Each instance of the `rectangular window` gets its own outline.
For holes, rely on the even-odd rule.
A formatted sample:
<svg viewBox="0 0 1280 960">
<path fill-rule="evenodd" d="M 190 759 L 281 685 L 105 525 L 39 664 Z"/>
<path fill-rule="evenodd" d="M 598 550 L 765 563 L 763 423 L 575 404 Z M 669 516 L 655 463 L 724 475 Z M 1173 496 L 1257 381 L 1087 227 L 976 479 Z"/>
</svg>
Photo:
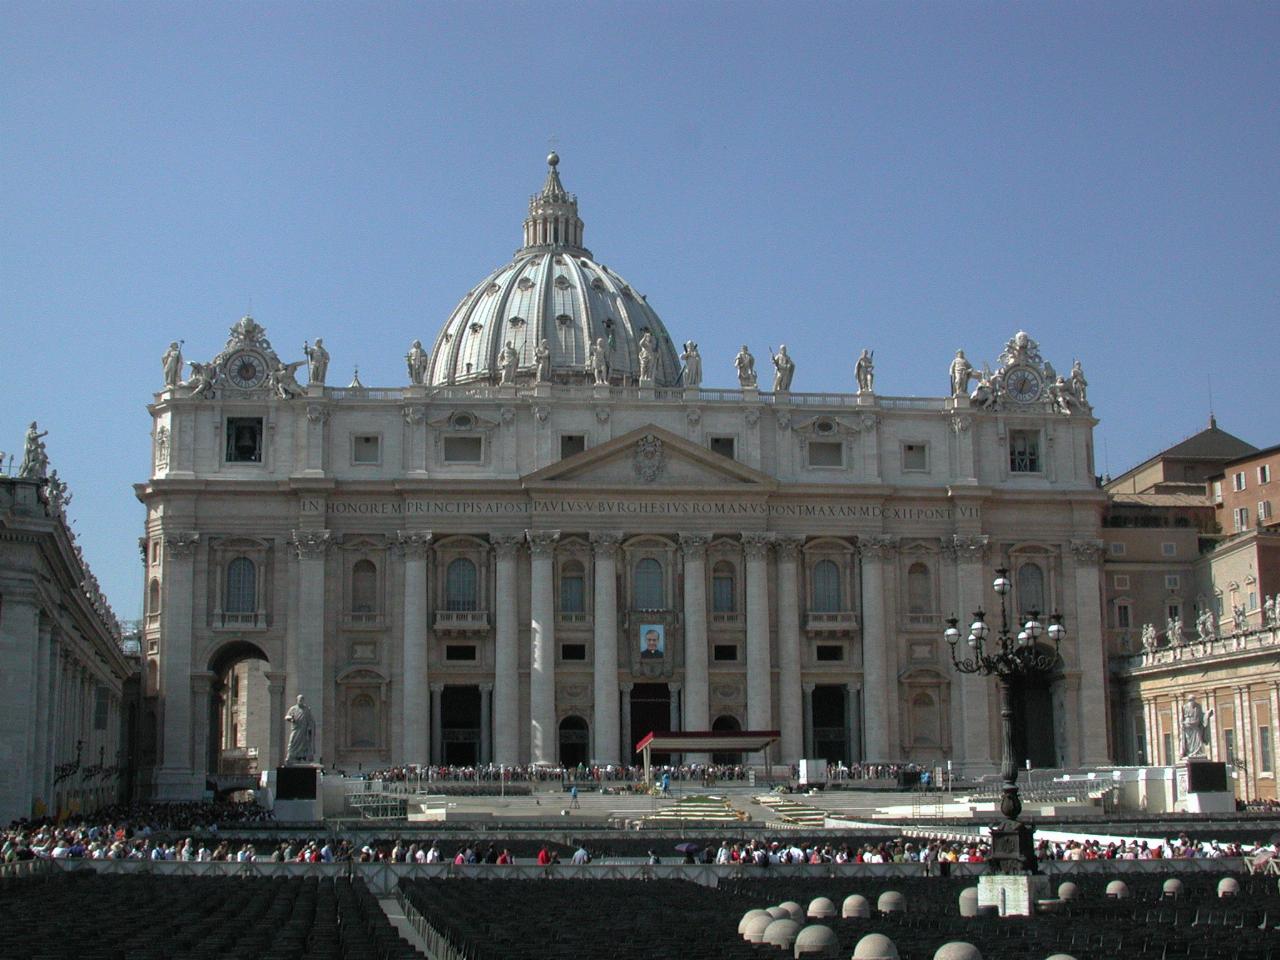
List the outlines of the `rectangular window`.
<svg viewBox="0 0 1280 960">
<path fill-rule="evenodd" d="M 262 459 L 262 445 L 263 419 L 259 417 L 228 417 L 226 421 L 226 443 L 225 460 L 230 463 L 260 463 Z"/>
<path fill-rule="evenodd" d="M 1233 485 L 1233 490 L 1238 492 L 1246 489 L 1246 477 L 1245 472 L 1241 471 L 1234 474 L 1232 479 Z"/>
<path fill-rule="evenodd" d="M 561 576 L 560 587 L 560 611 L 564 613 L 579 614 L 585 613 L 585 581 L 583 575 L 576 573 L 567 573 Z"/>
<path fill-rule="evenodd" d="M 1212 495 L 1214 503 L 1222 503 L 1223 499 L 1222 490 L 1222 481 L 1216 479 L 1212 484 Z"/>
<path fill-rule="evenodd" d="M 380 435 L 352 435 L 352 464 L 378 464 L 380 460 Z"/>
<path fill-rule="evenodd" d="M 1272 750 L 1273 746 L 1270 726 L 1258 726 L 1259 746 L 1259 772 L 1264 773 L 1273 773 L 1273 755 Z"/>
<path fill-rule="evenodd" d="M 1270 500 L 1257 501 L 1257 516 L 1259 521 L 1264 521 L 1272 518 L 1272 508 Z"/>
<path fill-rule="evenodd" d="M 713 645 L 713 660 L 720 662 L 733 662 L 738 660 L 738 646 L 735 644 L 722 644 L 718 643 Z"/>
<path fill-rule="evenodd" d="M 443 441 L 444 459 L 446 463 L 478 463 L 482 461 L 483 453 L 483 441 L 481 437 L 473 436 L 462 436 L 460 437 L 445 437 Z"/>
<path fill-rule="evenodd" d="M 1162 542 L 1161 547 L 1162 555 L 1166 557 L 1175 557 L 1177 553 L 1176 543 L 1168 542 Z"/>
<path fill-rule="evenodd" d="M 726 437 L 722 436 L 718 436 L 709 438 L 709 446 L 712 451 L 730 459 L 735 459 L 735 438 L 730 436 Z"/>
<path fill-rule="evenodd" d="M 904 443 L 902 447 L 903 472 L 926 472 L 928 468 L 928 452 L 927 445 L 923 443 Z"/>
<path fill-rule="evenodd" d="M 1180 576 L 1171 574 L 1165 576 L 1164 580 L 1166 589 L 1171 590 L 1176 590 L 1180 588 Z"/>
<path fill-rule="evenodd" d="M 1131 620 L 1131 606 L 1126 603 L 1116 605 L 1116 624 L 1118 629 L 1130 629 L 1132 625 Z"/>
<path fill-rule="evenodd" d="M 469 661 L 474 662 L 477 658 L 477 649 L 475 645 L 465 644 L 448 644 L 445 649 L 445 659 L 448 661 Z"/>
<path fill-rule="evenodd" d="M 824 441 L 814 441 L 807 444 L 808 458 L 808 466 L 813 467 L 843 467 L 843 446 L 842 442 Z"/>
<path fill-rule="evenodd" d="M 1233 512 L 1234 528 L 1236 532 L 1247 530 L 1249 526 L 1249 511 L 1247 507 L 1236 507 Z"/>
<path fill-rule="evenodd" d="M 1181 619 L 1181 603 L 1174 603 L 1167 606 L 1166 615 L 1167 613 L 1167 619 Z"/>
<path fill-rule="evenodd" d="M 1257 595 L 1256 591 L 1250 591 L 1247 610 L 1258 610 L 1258 605 Z"/>
<path fill-rule="evenodd" d="M 1130 588 L 1130 579 L 1128 575 L 1120 575 L 1118 574 L 1114 576 L 1114 588 L 1122 590 L 1126 590 Z"/>
<path fill-rule="evenodd" d="M 844 646 L 833 644 L 817 644 L 815 650 L 815 659 L 820 662 L 836 662 L 843 661 L 844 657 Z"/>
<path fill-rule="evenodd" d="M 1039 431 L 1025 430 L 1009 430 L 1010 471 L 1014 473 L 1037 473 L 1041 471 L 1039 435 Z"/>
<path fill-rule="evenodd" d="M 730 575 L 714 575 L 712 579 L 712 610 L 716 613 L 732 613 L 736 611 L 735 602 L 734 578 Z"/>
<path fill-rule="evenodd" d="M 562 435 L 560 439 L 560 458 L 565 459 L 585 451 L 585 435 Z"/>
<path fill-rule="evenodd" d="M 1235 759 L 1235 735 L 1233 729 L 1228 728 L 1223 730 L 1223 734 L 1225 755 L 1226 762 L 1233 763 Z"/>
<path fill-rule="evenodd" d="M 1113 556 L 1124 556 L 1126 553 L 1126 544 L 1122 542 L 1109 542 L 1108 547 L 1109 553 Z"/>
<path fill-rule="evenodd" d="M 587 649 L 585 644 L 581 643 L 565 643 L 561 645 L 561 660 L 582 662 L 587 660 Z"/>
<path fill-rule="evenodd" d="M 1257 467 L 1257 475 L 1259 484 L 1265 484 L 1270 482 L 1271 478 L 1271 470 L 1269 464 L 1262 464 Z"/>
<path fill-rule="evenodd" d="M 106 687 L 98 684 L 95 688 L 94 721 L 94 730 L 107 730 L 109 700 Z"/>
</svg>

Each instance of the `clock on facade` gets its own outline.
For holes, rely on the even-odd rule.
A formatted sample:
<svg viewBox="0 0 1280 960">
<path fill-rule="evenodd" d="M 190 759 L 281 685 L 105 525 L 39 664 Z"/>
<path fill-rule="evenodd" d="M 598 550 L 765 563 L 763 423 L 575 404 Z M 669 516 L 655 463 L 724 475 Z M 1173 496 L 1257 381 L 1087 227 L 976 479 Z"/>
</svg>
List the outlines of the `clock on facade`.
<svg viewBox="0 0 1280 960">
<path fill-rule="evenodd" d="M 1032 368 L 1024 366 L 1015 366 L 1005 372 L 1005 385 L 1011 399 L 1020 403 L 1031 403 L 1039 397 L 1042 387 L 1042 376 Z"/>
<path fill-rule="evenodd" d="M 242 350 L 233 354 L 225 363 L 225 374 L 228 381 L 233 385 L 242 389 L 250 389 L 260 386 L 266 378 L 266 364 L 264 358 L 255 352 Z"/>
</svg>

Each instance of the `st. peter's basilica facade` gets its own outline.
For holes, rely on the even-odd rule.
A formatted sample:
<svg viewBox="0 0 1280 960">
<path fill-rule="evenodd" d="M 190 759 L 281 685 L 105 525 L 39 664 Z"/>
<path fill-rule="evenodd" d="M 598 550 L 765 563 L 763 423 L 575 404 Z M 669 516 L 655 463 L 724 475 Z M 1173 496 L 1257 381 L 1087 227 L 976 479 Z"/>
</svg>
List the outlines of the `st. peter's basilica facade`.
<svg viewBox="0 0 1280 960">
<path fill-rule="evenodd" d="M 544 188 L 532 198 L 516 257 L 468 291 L 430 346 L 412 342 L 403 387 L 326 386 L 328 354 L 319 340 L 302 361 L 284 362 L 253 318 L 237 321 L 223 351 L 208 363 L 185 363 L 176 342 L 165 356 L 165 387 L 152 401 L 154 471 L 136 490 L 146 507 L 144 659 L 158 742 L 152 782 L 159 797 L 189 796 L 240 746 L 255 745 L 260 768 L 282 761 L 285 709 L 301 693 L 315 714 L 320 762 L 355 771 L 402 763 L 631 763 L 633 744 L 649 730 L 780 730 L 773 761 L 945 760 L 988 768 L 999 754 L 994 684 L 953 671 L 943 618 L 999 609 L 992 569 L 1009 567 L 1015 610 L 1061 611 L 1069 628 L 1058 670 L 1020 692 L 1019 708 L 1031 716 L 1027 748 L 1036 765 L 1078 765 L 1107 759 L 1107 700 L 1100 606 L 1100 519 L 1106 502 L 1094 479 L 1091 411 L 1080 366 L 1061 378 L 1027 335 L 975 346 L 1000 357 L 978 370 L 959 352 L 937 397 L 879 397 L 870 353 L 859 360 L 854 394 L 793 392 L 794 363 L 786 355 L 734 358 L 738 389 L 704 389 L 697 343 L 675 344 L 644 296 L 585 249 L 576 198 L 563 190 L 552 154 Z"/>
</svg>

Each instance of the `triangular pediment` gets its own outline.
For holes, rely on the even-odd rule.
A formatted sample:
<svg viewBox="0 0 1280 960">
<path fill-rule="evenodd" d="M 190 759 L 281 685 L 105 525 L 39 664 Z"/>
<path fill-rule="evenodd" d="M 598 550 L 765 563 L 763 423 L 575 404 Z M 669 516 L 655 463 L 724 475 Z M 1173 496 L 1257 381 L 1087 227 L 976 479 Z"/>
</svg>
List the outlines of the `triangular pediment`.
<svg viewBox="0 0 1280 960">
<path fill-rule="evenodd" d="M 694 487 L 733 488 L 765 492 L 777 485 L 772 477 L 720 455 L 655 425 L 646 425 L 607 442 L 550 465 L 524 477 L 522 482 L 525 487 L 557 486 L 642 489 L 651 488 Z"/>
</svg>

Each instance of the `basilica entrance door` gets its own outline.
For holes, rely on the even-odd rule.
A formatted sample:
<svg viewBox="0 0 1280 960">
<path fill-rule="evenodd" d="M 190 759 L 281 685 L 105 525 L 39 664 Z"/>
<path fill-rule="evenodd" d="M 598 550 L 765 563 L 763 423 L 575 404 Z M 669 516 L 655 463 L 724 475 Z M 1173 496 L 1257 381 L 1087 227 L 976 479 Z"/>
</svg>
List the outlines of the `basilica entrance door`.
<svg viewBox="0 0 1280 960">
<path fill-rule="evenodd" d="M 650 732 L 669 732 L 671 725 L 671 695 L 667 684 L 645 683 L 634 683 L 630 696 L 631 722 L 629 748 Z M 671 755 L 654 753 L 652 757 L 654 763 L 668 763 Z"/>
<path fill-rule="evenodd" d="M 1013 712 L 1013 734 L 1015 757 L 1019 770 L 1024 769 L 1026 759 L 1035 768 L 1052 768 L 1058 765 L 1055 731 L 1055 720 L 1050 676 L 1039 674 L 1014 682 L 1011 692 Z"/>
<path fill-rule="evenodd" d="M 832 764 L 842 761 L 849 762 L 846 696 L 848 692 L 844 685 L 817 685 L 812 693 L 813 757 L 825 759 Z"/>
<path fill-rule="evenodd" d="M 446 686 L 442 692 L 441 711 L 442 762 L 447 765 L 467 766 L 475 764 L 479 761 L 481 696 L 477 686 Z"/>
</svg>

